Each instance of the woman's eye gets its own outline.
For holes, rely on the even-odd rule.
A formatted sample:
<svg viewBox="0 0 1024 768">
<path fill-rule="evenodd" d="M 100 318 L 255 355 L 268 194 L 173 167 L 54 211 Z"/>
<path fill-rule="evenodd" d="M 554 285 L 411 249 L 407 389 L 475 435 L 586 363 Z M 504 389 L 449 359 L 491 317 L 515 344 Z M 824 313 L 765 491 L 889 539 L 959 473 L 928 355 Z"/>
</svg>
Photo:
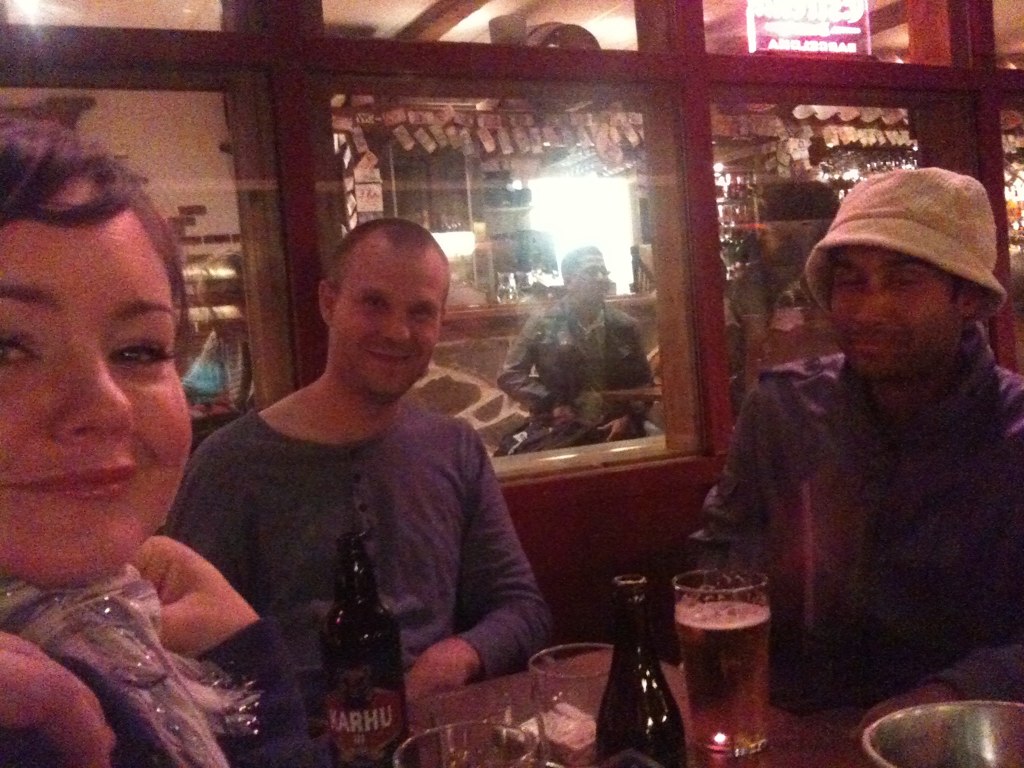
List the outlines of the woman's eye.
<svg viewBox="0 0 1024 768">
<path fill-rule="evenodd" d="M 9 338 L 0 338 L 0 364 L 5 364 L 18 362 L 29 358 L 31 353 L 27 344 L 17 338 L 11 337 Z"/>
<path fill-rule="evenodd" d="M 173 352 L 162 346 L 141 344 L 118 349 L 114 356 L 117 362 L 128 364 L 145 364 L 165 362 L 173 358 Z"/>
</svg>

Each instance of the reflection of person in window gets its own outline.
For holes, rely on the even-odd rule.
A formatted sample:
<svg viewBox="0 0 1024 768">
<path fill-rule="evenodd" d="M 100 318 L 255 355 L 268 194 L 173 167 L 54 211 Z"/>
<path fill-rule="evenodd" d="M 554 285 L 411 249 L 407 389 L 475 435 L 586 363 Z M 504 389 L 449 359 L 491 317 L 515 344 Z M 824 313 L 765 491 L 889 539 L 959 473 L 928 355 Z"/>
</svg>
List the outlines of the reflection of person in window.
<svg viewBox="0 0 1024 768">
<path fill-rule="evenodd" d="M 592 427 L 583 443 L 639 437 L 645 434 L 644 421 L 648 406 L 641 400 L 609 403 L 603 395 L 605 391 L 648 386 L 652 384 L 652 373 L 641 342 L 637 321 L 625 313 L 607 305 L 604 299 L 610 285 L 603 255 L 596 247 L 588 246 L 571 251 L 562 261 L 562 273 L 566 288 L 566 296 L 552 307 L 529 319 L 510 349 L 497 382 L 501 389 L 531 412 L 531 422 L 557 428 L 574 423 Z"/>
<path fill-rule="evenodd" d="M 814 334 L 805 320 L 818 312 L 802 281 L 803 266 L 811 249 L 825 234 L 840 204 L 833 189 L 819 181 L 784 181 L 765 186 L 761 191 L 761 222 L 740 239 L 731 241 L 733 248 L 723 254 L 727 262 L 726 313 L 732 363 L 731 393 L 734 410 L 737 414 L 745 391 L 754 384 L 761 369 L 790 359 L 798 351 L 811 355 L 832 351 L 831 334 Z"/>
</svg>

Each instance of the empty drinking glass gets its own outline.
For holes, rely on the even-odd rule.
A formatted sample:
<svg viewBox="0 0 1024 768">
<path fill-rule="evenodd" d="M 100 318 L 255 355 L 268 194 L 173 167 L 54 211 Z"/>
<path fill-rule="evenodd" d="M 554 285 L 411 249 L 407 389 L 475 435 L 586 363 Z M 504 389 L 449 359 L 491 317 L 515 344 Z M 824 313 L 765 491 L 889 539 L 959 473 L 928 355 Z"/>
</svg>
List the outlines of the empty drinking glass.
<svg viewBox="0 0 1024 768">
<path fill-rule="evenodd" d="M 393 761 L 394 768 L 532 768 L 536 756 L 537 738 L 534 734 L 516 727 L 487 721 L 463 721 L 431 728 L 409 738 L 399 746 L 395 753 Z"/>
<path fill-rule="evenodd" d="M 568 766 L 587 766 L 596 764 L 596 721 L 611 665 L 612 645 L 598 643 L 577 643 L 556 646 L 540 651 L 532 657 L 529 664 L 538 728 L 543 755 L 546 759 Z"/>
</svg>

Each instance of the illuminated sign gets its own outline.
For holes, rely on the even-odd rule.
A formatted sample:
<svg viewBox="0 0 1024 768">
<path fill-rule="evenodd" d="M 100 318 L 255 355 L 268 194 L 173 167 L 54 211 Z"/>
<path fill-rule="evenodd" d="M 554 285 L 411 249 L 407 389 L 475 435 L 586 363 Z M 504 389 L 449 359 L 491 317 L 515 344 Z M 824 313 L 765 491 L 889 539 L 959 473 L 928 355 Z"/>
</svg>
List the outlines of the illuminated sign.
<svg viewBox="0 0 1024 768">
<path fill-rule="evenodd" d="M 749 51 L 782 51 L 870 55 L 870 33 L 867 0 L 747 0 L 747 31 Z"/>
</svg>

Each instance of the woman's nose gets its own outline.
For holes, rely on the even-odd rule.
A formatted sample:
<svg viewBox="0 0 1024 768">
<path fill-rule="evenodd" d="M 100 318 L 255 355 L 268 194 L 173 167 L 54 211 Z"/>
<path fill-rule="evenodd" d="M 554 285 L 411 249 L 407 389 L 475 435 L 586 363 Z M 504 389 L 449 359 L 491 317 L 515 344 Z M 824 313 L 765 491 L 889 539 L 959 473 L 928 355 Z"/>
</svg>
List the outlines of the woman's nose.
<svg viewBox="0 0 1024 768">
<path fill-rule="evenodd" d="M 132 411 L 131 402 L 116 373 L 105 360 L 76 355 L 63 364 L 56 390 L 59 399 L 54 414 L 56 432 L 65 437 L 77 437 L 92 434 L 113 434 L 129 430 L 131 426 Z"/>
</svg>

